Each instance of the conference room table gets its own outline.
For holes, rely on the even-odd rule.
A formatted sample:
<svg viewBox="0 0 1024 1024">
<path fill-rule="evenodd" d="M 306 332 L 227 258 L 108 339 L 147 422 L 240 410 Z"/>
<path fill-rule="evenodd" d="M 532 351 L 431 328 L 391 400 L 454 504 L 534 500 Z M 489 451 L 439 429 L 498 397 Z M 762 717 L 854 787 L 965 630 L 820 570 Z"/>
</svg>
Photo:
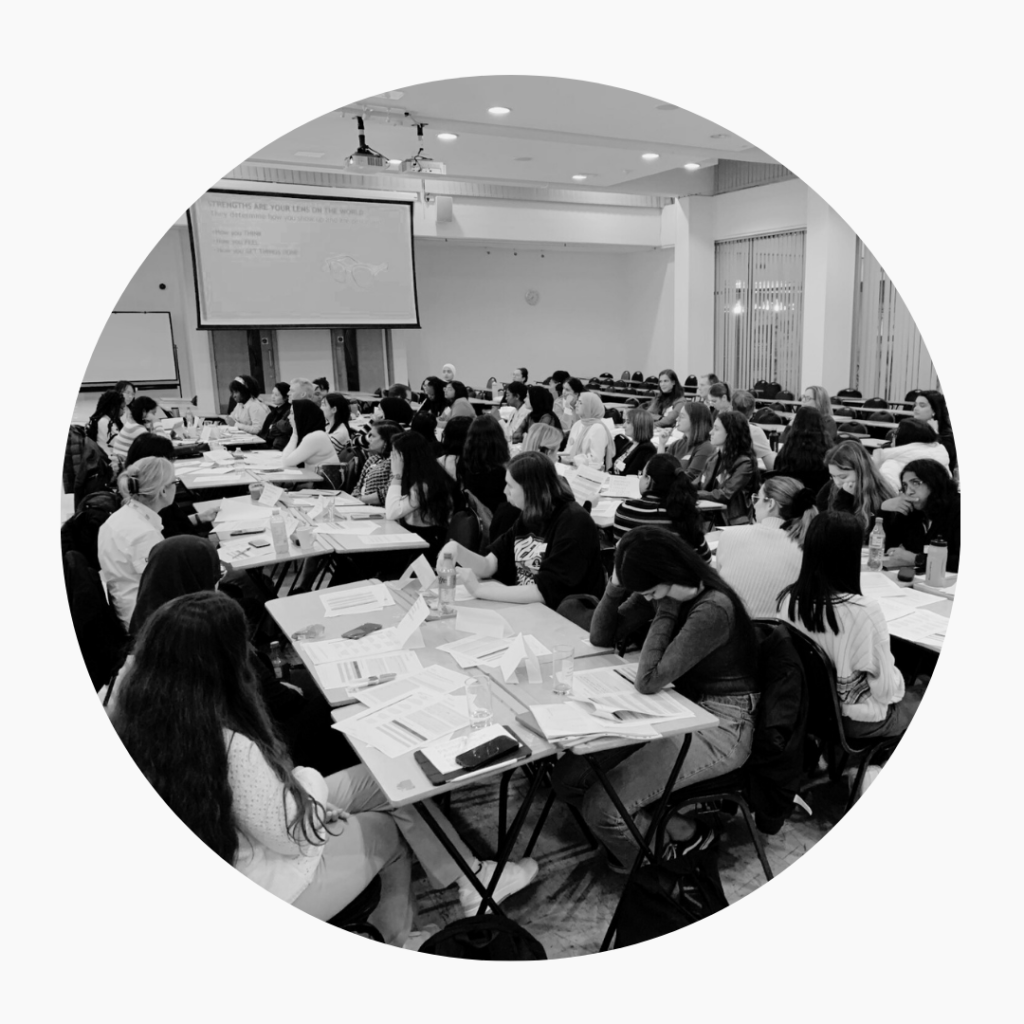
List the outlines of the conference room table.
<svg viewBox="0 0 1024 1024">
<path fill-rule="evenodd" d="M 565 749 L 587 757 L 605 750 L 638 742 L 631 738 L 604 738 L 585 743 L 551 742 L 516 720 L 533 705 L 564 701 L 553 692 L 551 656 L 537 657 L 542 681 L 530 683 L 528 666 L 522 662 L 507 682 L 499 670 L 480 667 L 462 669 L 440 645 L 467 637 L 467 632 L 458 630 L 456 617 L 424 621 L 406 644 L 425 668 L 437 664 L 485 682 L 491 694 L 494 723 L 510 728 L 531 751 L 523 759 L 498 764 L 439 785 L 432 784 L 411 751 L 392 758 L 353 735 L 348 740 L 393 807 L 413 805 L 482 896 L 481 913 L 489 906 L 500 915 L 501 910 L 491 897 L 502 868 L 510 856 L 544 773 L 536 770 L 512 823 L 505 829 L 503 805 L 497 843 L 497 866 L 488 889 L 482 885 L 446 836 L 425 800 L 554 756 Z M 318 623 L 324 629 L 316 642 L 341 638 L 343 633 L 368 620 L 386 627 L 397 625 L 420 595 L 419 581 L 414 577 L 403 585 L 399 580 L 385 584 L 395 604 L 371 613 L 326 616 L 321 596 L 368 585 L 366 581 L 271 601 L 265 607 L 288 638 Z M 593 646 L 586 632 L 542 604 L 515 604 L 471 599 L 457 603 L 458 608 L 486 609 L 500 614 L 514 634 L 530 634 L 548 649 L 572 644 L 578 671 L 582 660 L 589 669 L 625 664 L 614 652 Z M 717 718 L 698 705 L 685 701 L 692 717 L 653 723 L 661 736 L 684 735 L 684 740 L 674 771 L 668 776 L 661 801 L 667 799 L 694 732 L 717 726 Z M 648 849 L 653 827 L 645 838 L 622 804 L 599 764 L 592 762 L 602 782 L 639 845 Z M 304 643 L 296 642 L 295 649 L 314 680 L 320 685 L 315 664 Z M 367 709 L 358 703 L 334 709 L 332 713 L 337 723 Z M 456 730 L 453 738 L 464 738 L 467 750 L 475 744 L 468 724 Z M 456 701 L 465 690 L 455 690 Z"/>
<path fill-rule="evenodd" d="M 323 482 L 323 476 L 314 468 L 285 468 L 280 467 L 281 453 L 272 450 L 264 452 L 250 452 L 244 455 L 234 455 L 231 459 L 218 462 L 207 455 L 198 459 L 175 460 L 174 465 L 176 476 L 190 492 L 216 492 L 223 495 L 246 492 L 252 483 L 271 483 L 283 487 L 291 487 L 300 484 Z"/>
</svg>

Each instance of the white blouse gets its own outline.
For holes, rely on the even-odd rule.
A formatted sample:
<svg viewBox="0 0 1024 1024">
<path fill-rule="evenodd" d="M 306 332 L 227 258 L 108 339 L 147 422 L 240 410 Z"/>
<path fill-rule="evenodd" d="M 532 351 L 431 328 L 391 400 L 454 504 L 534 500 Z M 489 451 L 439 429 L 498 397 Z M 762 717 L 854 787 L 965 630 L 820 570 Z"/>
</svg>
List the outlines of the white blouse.
<svg viewBox="0 0 1024 1024">
<path fill-rule="evenodd" d="M 106 586 L 113 607 L 123 625 L 128 628 L 136 604 L 140 580 L 152 548 L 163 540 L 163 524 L 159 514 L 134 499 L 113 513 L 101 526 L 98 535 L 98 552 L 101 578 Z"/>
<path fill-rule="evenodd" d="M 296 443 L 296 434 L 294 430 L 283 452 L 283 466 L 286 468 L 304 465 L 309 469 L 324 464 L 338 465 L 339 461 L 336 450 L 325 430 L 315 430 L 306 435 L 300 443 Z"/>
</svg>

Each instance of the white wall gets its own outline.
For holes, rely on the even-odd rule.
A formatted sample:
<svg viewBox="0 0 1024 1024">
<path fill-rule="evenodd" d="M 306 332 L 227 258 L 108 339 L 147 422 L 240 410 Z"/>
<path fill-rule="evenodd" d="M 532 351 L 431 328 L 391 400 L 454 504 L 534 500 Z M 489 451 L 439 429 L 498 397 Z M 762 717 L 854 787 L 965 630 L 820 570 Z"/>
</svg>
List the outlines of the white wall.
<svg viewBox="0 0 1024 1024">
<path fill-rule="evenodd" d="M 712 206 L 714 240 L 719 241 L 807 226 L 807 205 L 808 187 L 798 179 L 741 190 L 713 197 Z"/>
<path fill-rule="evenodd" d="M 674 364 L 674 334 L 675 304 L 674 298 L 675 253 L 672 248 L 625 255 L 626 277 L 626 306 L 629 353 L 622 361 L 624 365 L 612 372 L 618 373 L 628 365 L 631 370 L 641 370 L 646 376 Z"/>
<path fill-rule="evenodd" d="M 277 330 L 278 356 L 278 363 L 281 380 L 287 382 L 296 377 L 303 377 L 310 380 L 324 375 L 335 386 L 331 348 L 331 335 L 329 329 L 317 329 L 313 330 Z"/>
</svg>

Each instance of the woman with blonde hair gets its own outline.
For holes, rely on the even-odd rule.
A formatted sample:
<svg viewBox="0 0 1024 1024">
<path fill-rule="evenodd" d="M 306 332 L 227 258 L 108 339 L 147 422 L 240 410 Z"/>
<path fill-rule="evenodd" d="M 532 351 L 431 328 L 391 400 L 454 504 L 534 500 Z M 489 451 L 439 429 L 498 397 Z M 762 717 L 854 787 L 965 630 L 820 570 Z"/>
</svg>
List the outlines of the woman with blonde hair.
<svg viewBox="0 0 1024 1024">
<path fill-rule="evenodd" d="M 752 618 L 777 616 L 777 594 L 798 579 L 802 562 L 802 542 L 808 526 L 817 513 L 814 494 L 798 480 L 782 476 L 772 476 L 759 489 L 754 503 L 755 523 L 722 531 L 717 550 L 717 565 L 722 576 L 739 595 Z"/>
<path fill-rule="evenodd" d="M 837 434 L 837 427 L 828 392 L 822 385 L 811 385 L 804 389 L 802 397 L 802 407 L 815 408 L 821 415 L 824 421 L 827 437 L 833 444 Z M 785 441 L 788 429 L 784 432 L 780 443 Z"/>
<path fill-rule="evenodd" d="M 566 454 L 575 460 L 580 459 L 595 461 L 599 469 L 610 471 L 615 457 L 615 448 L 612 435 L 604 421 L 604 404 L 594 392 L 584 392 L 580 397 L 576 407 L 580 419 L 573 425 L 566 450 Z"/>
<path fill-rule="evenodd" d="M 627 444 L 622 448 L 613 465 L 613 472 L 618 475 L 628 475 L 637 476 L 650 459 L 657 453 L 652 439 L 654 431 L 654 417 L 648 410 L 639 408 L 627 409 L 625 429 Z"/>
<path fill-rule="evenodd" d="M 536 423 L 530 427 L 524 440 L 522 448 L 523 451 L 540 451 L 547 455 L 553 462 L 557 462 L 558 452 L 561 446 L 564 435 L 559 428 L 545 423 Z"/>
<path fill-rule="evenodd" d="M 119 475 L 118 484 L 124 504 L 103 523 L 98 532 L 98 554 L 101 578 L 106 586 L 113 607 L 123 625 L 128 629 L 135 607 L 140 581 L 152 548 L 164 539 L 160 511 L 173 503 L 176 489 L 176 480 L 172 463 L 168 459 L 150 456 L 139 459 Z"/>
<path fill-rule="evenodd" d="M 861 524 L 866 540 L 874 524 L 874 519 L 882 514 L 883 503 L 896 496 L 896 490 L 882 475 L 865 448 L 857 441 L 847 440 L 833 447 L 824 457 L 831 479 L 817 494 L 816 504 L 819 511 L 841 511 L 853 514 Z"/>
</svg>

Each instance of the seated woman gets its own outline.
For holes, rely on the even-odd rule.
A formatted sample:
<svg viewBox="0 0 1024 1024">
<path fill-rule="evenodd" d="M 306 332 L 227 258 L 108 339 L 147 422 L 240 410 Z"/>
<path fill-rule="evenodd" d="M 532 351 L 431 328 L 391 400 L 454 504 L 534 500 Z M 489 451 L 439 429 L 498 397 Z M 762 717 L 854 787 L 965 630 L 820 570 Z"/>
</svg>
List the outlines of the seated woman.
<svg viewBox="0 0 1024 1024">
<path fill-rule="evenodd" d="M 389 420 L 371 424 L 368 434 L 368 455 L 353 493 L 363 504 L 383 506 L 391 475 L 390 459 L 393 439 L 404 429 L 398 424 Z"/>
<path fill-rule="evenodd" d="M 937 460 L 925 459 L 912 462 L 903 468 L 901 475 L 901 494 L 884 502 L 881 507 L 887 514 L 885 523 L 887 552 L 885 562 L 886 568 L 925 563 L 925 547 L 939 538 L 947 543 L 947 572 L 958 572 L 960 548 L 960 496 L 948 471 Z"/>
<path fill-rule="evenodd" d="M 626 533 L 615 550 L 615 570 L 590 624 L 590 642 L 599 647 L 614 646 L 621 625 L 645 602 L 655 602 L 656 611 L 642 648 L 634 686 L 642 694 L 656 693 L 669 685 L 716 716 L 720 723 L 712 729 L 694 733 L 674 789 L 706 781 L 741 767 L 750 755 L 759 689 L 756 670 L 757 647 L 753 627 L 740 599 L 715 571 L 701 560 L 687 543 L 664 528 L 645 526 Z M 558 761 L 552 773 L 553 788 L 560 797 L 582 810 L 584 819 L 609 852 L 609 867 L 626 872 L 638 852 L 631 835 L 586 758 L 569 752 Z M 642 834 L 648 825 L 641 810 L 658 796 L 684 740 L 679 735 L 595 754 L 627 811 L 636 816 Z M 698 831 L 691 818 L 675 815 L 668 821 L 669 851 L 677 858 L 709 846 L 714 834 L 709 830 Z"/>
<path fill-rule="evenodd" d="M 654 455 L 639 475 L 640 499 L 628 499 L 620 503 L 616 509 L 612 529 L 616 542 L 628 531 L 646 525 L 658 526 L 672 530 L 690 545 L 705 562 L 711 562 L 711 553 L 704 538 L 702 521 L 697 506 L 697 492 L 677 459 L 667 454 Z"/>
<path fill-rule="evenodd" d="M 86 428 L 86 436 L 95 441 L 109 459 L 112 454 L 112 442 L 123 426 L 122 417 L 124 413 L 125 405 L 122 394 L 114 389 L 101 394 L 94 412 L 89 418 Z"/>
<path fill-rule="evenodd" d="M 468 398 L 456 398 L 451 407 L 450 414 L 450 419 L 462 418 L 471 419 L 477 416 L 476 410 Z"/>
<path fill-rule="evenodd" d="M 289 417 L 291 407 L 289 399 L 290 385 L 286 382 L 277 382 L 272 389 L 269 398 L 269 409 L 258 436 L 269 443 L 276 450 L 284 450 L 292 433 Z"/>
<path fill-rule="evenodd" d="M 716 555 L 718 571 L 740 597 L 752 619 L 776 616 L 778 592 L 798 578 L 802 561 L 802 541 L 810 522 L 817 514 L 815 495 L 798 480 L 776 475 L 766 480 L 760 489 L 754 504 L 755 524 L 727 529 L 721 532 Z"/>
<path fill-rule="evenodd" d="M 562 392 L 563 410 L 570 418 L 570 425 L 567 429 L 571 430 L 571 426 L 579 419 L 578 405 L 580 399 L 587 389 L 578 377 L 569 377 L 564 383 Z"/>
<path fill-rule="evenodd" d="M 418 412 L 413 416 L 408 429 L 415 432 L 424 438 L 432 455 L 437 459 L 442 453 L 442 448 L 437 438 L 438 421 L 429 413 Z"/>
<path fill-rule="evenodd" d="M 816 494 L 829 480 L 829 473 L 825 463 L 825 457 L 832 444 L 824 418 L 817 408 L 807 405 L 798 409 L 792 421 L 784 433 L 784 440 L 776 456 L 773 467 L 777 474 L 799 480 Z"/>
<path fill-rule="evenodd" d="M 450 553 L 471 572 L 463 581 L 475 598 L 513 603 L 544 603 L 555 611 L 569 595 L 588 594 L 598 597 L 604 588 L 604 575 L 600 561 L 600 540 L 597 528 L 589 514 L 565 493 L 552 461 L 540 452 L 526 451 L 511 458 L 506 473 L 506 495 L 509 503 L 520 511 L 512 526 L 493 540 L 483 556 L 452 540 L 440 550 L 440 557 Z"/>
<path fill-rule="evenodd" d="M 423 537 L 431 547 L 424 553 L 432 564 L 445 541 L 451 516 L 462 507 L 462 498 L 453 481 L 439 465 L 430 444 L 420 433 L 410 430 L 398 434 L 393 440 L 390 460 L 391 470 L 390 483 L 385 496 L 385 511 L 388 519 L 399 521 L 407 529 Z"/>
<path fill-rule="evenodd" d="M 716 416 L 722 412 L 732 411 L 731 394 L 729 384 L 719 381 L 712 384 L 709 388 L 707 398 L 707 403 L 712 411 L 712 415 Z"/>
<path fill-rule="evenodd" d="M 134 611 L 140 580 L 152 548 L 163 540 L 162 523 L 159 512 L 174 501 L 176 481 L 172 463 L 165 458 L 147 457 L 141 459 L 119 475 L 118 485 L 124 504 L 101 525 L 98 535 L 98 554 L 101 578 L 106 586 L 112 607 L 123 625 L 127 629 Z"/>
<path fill-rule="evenodd" d="M 146 396 L 135 398 L 127 407 L 122 428 L 113 438 L 109 446 L 112 461 L 122 465 L 132 443 L 136 438 L 148 432 L 162 434 L 155 425 L 160 416 L 159 407 L 153 399 Z"/>
<path fill-rule="evenodd" d="M 337 453 L 325 429 L 325 423 L 323 414 L 317 403 L 306 399 L 292 401 L 289 418 L 293 433 L 283 451 L 282 465 L 286 468 L 293 467 L 313 468 L 324 464 L 335 465 L 339 463 Z"/>
<path fill-rule="evenodd" d="M 224 417 L 227 424 L 233 424 L 244 432 L 259 435 L 269 412 L 268 408 L 259 398 L 259 385 L 251 376 L 245 375 L 234 378 L 229 387 L 230 394 L 233 404 L 229 409 L 229 414 Z"/>
<path fill-rule="evenodd" d="M 566 371 L 559 371 L 551 377 L 546 385 L 552 396 L 552 412 L 558 421 L 558 426 L 564 433 L 571 429 L 573 418 L 572 410 L 567 407 L 564 392 L 568 376 L 562 377 L 557 375 Z"/>
<path fill-rule="evenodd" d="M 914 419 L 929 424 L 938 436 L 938 440 L 947 450 L 949 457 L 949 467 L 951 472 L 958 468 L 956 448 L 947 405 L 944 395 L 937 390 L 927 390 L 921 392 L 915 399 L 912 415 Z"/>
<path fill-rule="evenodd" d="M 418 411 L 430 413 L 437 419 L 447 409 L 449 404 L 444 395 L 444 383 L 437 377 L 431 376 L 424 379 L 421 387 L 425 397 Z"/>
<path fill-rule="evenodd" d="M 524 439 L 522 447 L 522 451 L 539 451 L 545 454 L 557 465 L 558 459 L 558 453 L 564 440 L 564 435 L 559 428 L 545 423 L 539 423 L 531 426 Z"/>
<path fill-rule="evenodd" d="M 880 474 L 867 451 L 859 441 L 846 440 L 833 447 L 826 455 L 825 461 L 831 480 L 821 488 L 816 497 L 816 505 L 820 511 L 843 511 L 851 513 L 861 522 L 865 544 L 874 525 L 875 518 L 881 515 L 883 503 L 896 495 L 896 490 Z"/>
<path fill-rule="evenodd" d="M 135 398 L 137 394 L 136 388 L 132 382 L 127 380 L 120 380 L 114 385 L 114 390 L 118 391 L 123 397 L 124 406 L 127 407 Z"/>
<path fill-rule="evenodd" d="M 675 424 L 675 429 L 683 434 L 682 439 L 668 445 L 664 452 L 678 459 L 691 481 L 699 479 L 707 463 L 717 452 L 710 440 L 710 433 L 713 425 L 709 406 L 701 402 L 685 402 L 680 409 Z M 663 442 L 659 436 L 659 451 Z"/>
<path fill-rule="evenodd" d="M 539 385 L 528 386 L 528 399 L 530 410 L 524 429 L 524 437 L 531 427 L 537 424 L 544 424 L 561 429 L 560 421 L 554 412 L 554 398 L 548 387 Z"/>
<path fill-rule="evenodd" d="M 479 894 L 413 808 L 385 811 L 388 802 L 364 767 L 352 767 L 325 778 L 313 768 L 294 767 L 261 699 L 250 665 L 245 618 L 237 604 L 223 594 L 204 592 L 177 597 L 154 612 L 141 630 L 133 660 L 115 685 L 112 723 L 131 757 L 171 810 L 216 853 L 262 887 L 316 918 L 326 921 L 344 909 L 379 873 L 382 895 L 370 919 L 389 943 L 417 949 L 427 935 L 416 931 L 408 846 L 414 850 L 432 885 L 439 888 L 458 883 L 463 911 L 468 915 L 479 909 Z M 530 883 L 538 870 L 535 860 L 508 864 L 497 883 L 496 896 L 500 900 Z M 441 814 L 436 815 L 443 829 L 482 883 L 491 881 L 496 864 L 477 860 Z"/>
<path fill-rule="evenodd" d="M 928 423 L 910 417 L 901 421 L 896 430 L 892 447 L 875 449 L 872 457 L 881 474 L 894 489 L 899 489 L 902 469 L 915 460 L 932 459 L 948 470 L 949 464 L 949 454 L 945 446 L 939 443 L 938 436 Z"/>
<path fill-rule="evenodd" d="M 615 447 L 613 438 L 604 420 L 604 406 L 600 398 L 593 392 L 586 392 L 581 395 L 576 408 L 578 419 L 573 425 L 565 451 L 572 461 L 578 463 L 588 463 L 601 470 L 610 471 L 615 457 Z"/>
<path fill-rule="evenodd" d="M 349 430 L 349 422 L 351 414 L 349 399 L 341 393 L 329 392 L 322 399 L 321 406 L 325 419 L 328 436 L 339 458 L 350 447 L 351 437 Z"/>
<path fill-rule="evenodd" d="M 478 416 L 471 421 L 466 436 L 461 459 L 458 464 L 458 479 L 462 487 L 484 505 L 493 513 L 505 502 L 505 470 L 510 458 L 508 441 L 500 423 L 492 416 Z"/>
<path fill-rule="evenodd" d="M 453 480 L 458 480 L 458 468 L 462 455 L 467 435 L 473 420 L 468 417 L 452 417 L 444 427 L 441 442 L 442 454 L 438 457 L 437 461 Z"/>
<path fill-rule="evenodd" d="M 659 428 L 672 428 L 676 423 L 677 417 L 685 399 L 685 393 L 676 373 L 671 369 L 665 369 L 659 374 L 658 394 L 649 402 L 648 410 L 655 418 L 654 427 Z"/>
<path fill-rule="evenodd" d="M 620 451 L 613 464 L 612 472 L 618 475 L 638 475 L 649 460 L 657 452 L 652 441 L 654 418 L 647 409 L 633 408 L 627 411 L 624 429 L 628 442 Z"/>
<path fill-rule="evenodd" d="M 725 503 L 727 507 L 725 514 L 728 526 L 741 525 L 749 522 L 749 497 L 760 485 L 759 473 L 751 446 L 750 434 L 746 417 L 730 410 L 719 414 L 711 431 L 710 440 L 716 449 L 716 455 L 707 463 L 698 483 L 698 498 Z"/>
<path fill-rule="evenodd" d="M 801 569 L 798 579 L 779 595 L 779 608 L 787 620 L 818 643 L 835 664 L 844 730 L 851 739 L 873 739 L 900 735 L 906 729 L 920 701 L 919 691 L 905 691 L 904 682 L 890 651 L 889 634 L 884 615 L 876 600 L 861 595 L 860 579 L 863 530 L 861 521 L 849 513 L 829 510 L 820 514 L 810 525 L 805 536 Z"/>
<path fill-rule="evenodd" d="M 187 493 L 179 483 L 176 487 L 175 500 L 158 512 L 162 523 L 162 533 L 165 538 L 186 534 L 204 537 L 210 537 L 211 525 L 216 517 L 219 506 L 210 508 L 199 514 L 187 498 Z M 174 460 L 174 448 L 172 442 L 164 436 L 146 433 L 141 435 L 132 443 L 125 461 L 125 470 L 145 457 L 155 457 L 170 460 Z M 218 538 L 212 537 L 214 544 Z"/>
<path fill-rule="evenodd" d="M 824 430 L 826 435 L 827 447 L 834 446 L 838 430 L 828 392 L 822 385 L 810 385 L 804 391 L 801 398 L 802 403 L 801 408 L 815 409 L 821 416 Z M 782 433 L 780 440 L 780 445 L 784 445 L 788 440 L 795 421 L 795 417 Z"/>
<path fill-rule="evenodd" d="M 446 413 L 448 416 L 453 415 L 452 407 L 456 401 L 460 399 L 468 401 L 468 390 L 466 386 L 463 382 L 452 379 L 445 382 L 443 388 L 443 395 L 448 407 Z"/>
</svg>

